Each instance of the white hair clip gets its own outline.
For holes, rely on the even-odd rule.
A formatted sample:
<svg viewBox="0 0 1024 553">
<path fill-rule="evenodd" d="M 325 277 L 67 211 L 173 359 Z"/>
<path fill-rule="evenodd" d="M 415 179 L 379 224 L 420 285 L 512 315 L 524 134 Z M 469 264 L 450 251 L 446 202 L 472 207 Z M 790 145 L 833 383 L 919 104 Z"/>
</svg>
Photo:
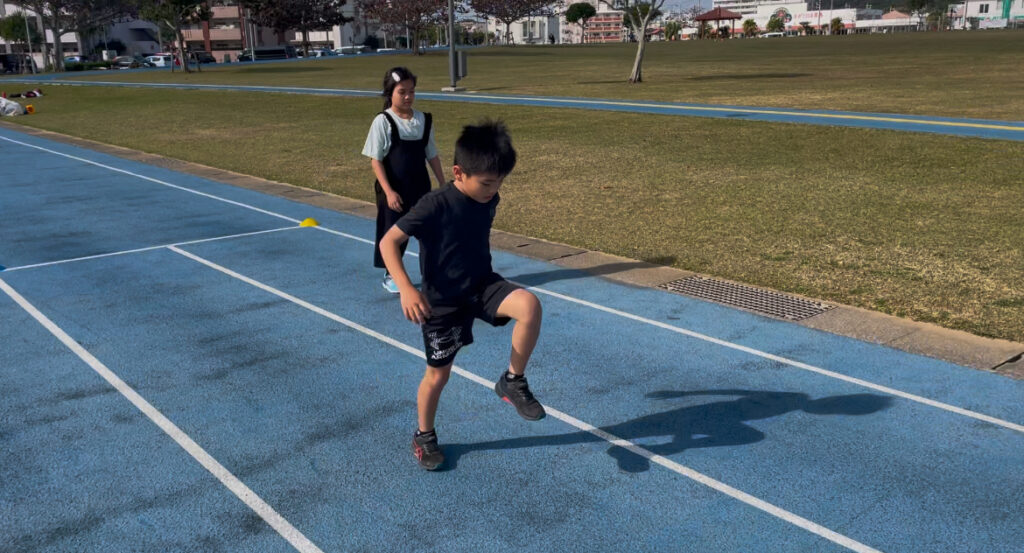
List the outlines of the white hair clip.
<svg viewBox="0 0 1024 553">
<path fill-rule="evenodd" d="M 392 79 L 397 83 L 402 81 L 401 77 L 397 71 L 393 71 L 391 74 Z"/>
</svg>

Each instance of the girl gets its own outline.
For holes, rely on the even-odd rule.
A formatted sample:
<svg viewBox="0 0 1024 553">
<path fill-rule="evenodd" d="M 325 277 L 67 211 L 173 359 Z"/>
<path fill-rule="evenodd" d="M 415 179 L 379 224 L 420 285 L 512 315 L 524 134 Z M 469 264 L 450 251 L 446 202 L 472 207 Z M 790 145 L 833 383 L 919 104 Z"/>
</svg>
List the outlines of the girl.
<svg viewBox="0 0 1024 553">
<path fill-rule="evenodd" d="M 373 121 L 362 154 L 371 158 L 371 165 L 376 177 L 375 187 L 377 210 L 374 267 L 386 269 L 382 286 L 389 292 L 396 294 L 400 291 L 387 271 L 379 250 L 380 240 L 392 225 L 412 208 L 421 197 L 430 191 L 431 185 L 426 166 L 428 162 L 440 186 L 444 184 L 444 174 L 435 145 L 431 114 L 412 109 L 415 94 L 416 76 L 405 67 L 396 67 L 388 70 L 383 82 L 384 109 Z M 405 251 L 404 244 L 401 253 Z"/>
</svg>

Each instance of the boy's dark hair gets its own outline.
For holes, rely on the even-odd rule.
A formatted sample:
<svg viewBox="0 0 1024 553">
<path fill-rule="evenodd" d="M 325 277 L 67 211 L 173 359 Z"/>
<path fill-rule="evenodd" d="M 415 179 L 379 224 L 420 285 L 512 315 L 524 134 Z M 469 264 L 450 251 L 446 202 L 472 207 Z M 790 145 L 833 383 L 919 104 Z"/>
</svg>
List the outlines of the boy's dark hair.
<svg viewBox="0 0 1024 553">
<path fill-rule="evenodd" d="M 384 110 L 390 108 L 392 104 L 392 95 L 394 90 L 398 83 L 404 80 L 411 79 L 415 87 L 417 78 L 407 67 L 395 67 L 388 70 L 384 78 L 382 88 L 382 95 L 384 98 Z"/>
<path fill-rule="evenodd" d="M 492 173 L 503 177 L 511 173 L 516 163 L 516 152 L 511 143 L 511 139 L 503 122 L 499 120 L 485 119 L 478 124 L 465 126 L 455 145 L 454 164 L 459 166 L 467 176 L 483 173 Z"/>
</svg>

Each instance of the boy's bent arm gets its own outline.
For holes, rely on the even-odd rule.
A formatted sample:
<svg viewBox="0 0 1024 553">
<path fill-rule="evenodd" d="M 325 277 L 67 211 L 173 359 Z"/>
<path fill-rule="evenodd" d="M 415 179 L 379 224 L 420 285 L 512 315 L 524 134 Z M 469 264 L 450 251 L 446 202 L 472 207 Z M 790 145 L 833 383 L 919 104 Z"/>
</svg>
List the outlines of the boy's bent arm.
<svg viewBox="0 0 1024 553">
<path fill-rule="evenodd" d="M 408 240 L 409 236 L 396 225 L 393 225 L 380 240 L 380 250 L 381 256 L 389 273 L 399 289 L 403 312 L 408 320 L 422 324 L 430 314 L 430 307 L 427 301 L 413 285 L 404 267 L 400 246 Z"/>
</svg>

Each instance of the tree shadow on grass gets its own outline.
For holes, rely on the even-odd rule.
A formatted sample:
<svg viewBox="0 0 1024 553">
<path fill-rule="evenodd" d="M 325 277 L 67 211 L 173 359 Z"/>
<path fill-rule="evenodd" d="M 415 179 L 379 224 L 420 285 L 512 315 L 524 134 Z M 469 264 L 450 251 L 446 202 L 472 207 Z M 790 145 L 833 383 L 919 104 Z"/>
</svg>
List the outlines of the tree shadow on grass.
<svg viewBox="0 0 1024 553">
<path fill-rule="evenodd" d="M 701 81 L 724 80 L 744 80 L 767 79 L 800 78 L 813 76 L 813 74 L 807 73 L 756 73 L 752 74 L 737 74 L 715 75 L 709 75 L 689 77 L 689 80 Z"/>
<path fill-rule="evenodd" d="M 329 71 L 331 68 L 323 66 L 306 65 L 299 67 L 292 67 L 268 65 L 269 66 L 252 66 L 239 69 L 240 73 L 276 74 L 293 73 L 314 72 Z"/>
<path fill-rule="evenodd" d="M 771 418 L 797 411 L 818 415 L 868 415 L 888 408 L 892 401 L 891 397 L 872 394 L 851 394 L 812 399 L 805 393 L 729 389 L 696 391 L 658 391 L 646 395 L 647 399 L 666 400 L 704 396 L 739 396 L 733 400 L 685 406 L 644 416 L 621 423 L 600 427 L 600 430 L 620 439 L 629 440 L 652 454 L 668 457 L 695 448 L 746 445 L 765 440 L 765 434 L 745 423 L 752 421 Z M 477 451 L 559 446 L 607 441 L 589 432 L 580 431 L 560 435 L 530 436 L 485 442 L 442 445 L 446 459 L 442 470 L 454 470 L 462 457 Z M 613 444 L 606 452 L 622 471 L 634 473 L 647 471 L 650 467 L 649 458 Z M 652 439 L 661 441 L 651 445 Z"/>
</svg>

